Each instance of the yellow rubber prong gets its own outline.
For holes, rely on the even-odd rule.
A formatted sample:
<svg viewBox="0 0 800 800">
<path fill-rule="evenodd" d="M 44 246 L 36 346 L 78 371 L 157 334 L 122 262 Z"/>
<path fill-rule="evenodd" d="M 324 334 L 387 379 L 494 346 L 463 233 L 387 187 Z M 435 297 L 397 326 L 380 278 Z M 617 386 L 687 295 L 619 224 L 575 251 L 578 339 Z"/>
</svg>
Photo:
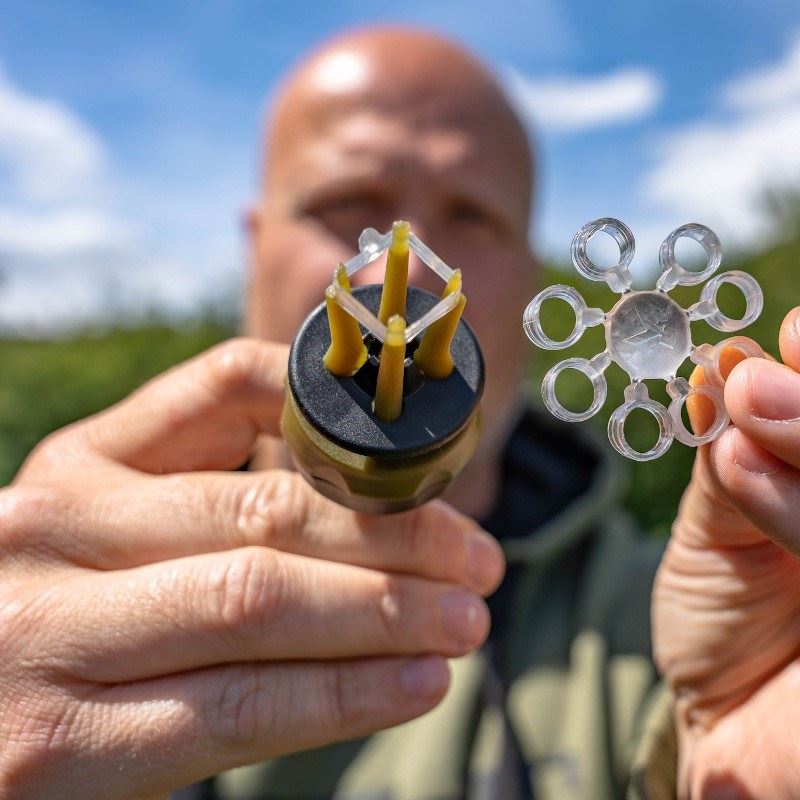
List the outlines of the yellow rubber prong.
<svg viewBox="0 0 800 800">
<path fill-rule="evenodd" d="M 378 317 L 382 323 L 387 324 L 389 319 L 395 315 L 405 317 L 406 305 L 406 295 L 408 279 L 409 245 L 409 238 L 410 226 L 408 222 L 398 221 L 393 224 L 392 235 L 392 240 L 387 253 L 384 281 Z"/>
<path fill-rule="evenodd" d="M 334 281 L 343 289 L 349 293 L 352 293 L 351 285 L 348 277 L 346 268 L 344 263 L 340 262 L 335 269 Z"/>
<path fill-rule="evenodd" d="M 344 310 L 335 299 L 335 287 L 329 286 L 326 291 L 326 306 L 331 337 L 331 343 L 323 358 L 324 365 L 332 374 L 342 377 L 349 377 L 356 373 L 367 360 L 368 353 L 363 341 L 358 321 Z M 351 288 L 344 264 L 338 264 L 334 280 L 341 290 L 351 293 Z"/>
<path fill-rule="evenodd" d="M 386 337 L 381 350 L 374 407 L 375 415 L 385 422 L 393 422 L 401 415 L 403 399 L 404 365 L 406 345 L 405 338 L 406 323 L 404 319 L 398 315 L 394 315 L 388 320 Z"/>
<path fill-rule="evenodd" d="M 455 333 L 466 303 L 466 298 L 462 293 L 457 304 L 443 317 L 431 324 L 427 329 L 414 355 L 414 361 L 426 377 L 433 379 L 442 379 L 448 377 L 454 369 L 454 365 L 450 349 Z M 461 293 L 462 283 L 461 271 L 456 269 L 444 289 L 442 299 L 456 292 Z"/>
</svg>

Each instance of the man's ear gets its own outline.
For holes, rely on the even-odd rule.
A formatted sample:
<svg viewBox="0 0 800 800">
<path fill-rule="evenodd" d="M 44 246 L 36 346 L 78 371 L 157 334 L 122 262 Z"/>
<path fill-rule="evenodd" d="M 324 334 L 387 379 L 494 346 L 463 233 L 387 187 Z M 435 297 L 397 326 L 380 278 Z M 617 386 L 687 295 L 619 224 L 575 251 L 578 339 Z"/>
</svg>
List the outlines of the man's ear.
<svg viewBox="0 0 800 800">
<path fill-rule="evenodd" d="M 255 201 L 241 213 L 241 223 L 246 241 L 246 249 L 248 256 L 248 268 L 252 279 L 257 272 L 261 259 L 262 244 L 264 240 L 265 230 L 267 223 L 267 215 L 263 202 Z"/>
<path fill-rule="evenodd" d="M 246 240 L 246 249 L 248 257 L 247 272 L 247 289 L 245 295 L 245 303 L 242 332 L 246 335 L 259 336 L 259 327 L 266 311 L 263 307 L 263 296 L 260 285 L 259 254 L 265 219 L 263 205 L 259 202 L 255 202 L 241 213 L 240 223 Z"/>
<path fill-rule="evenodd" d="M 259 236 L 264 220 L 264 210 L 261 203 L 256 202 L 243 211 L 241 218 L 242 227 L 246 234 L 251 248 Z"/>
</svg>

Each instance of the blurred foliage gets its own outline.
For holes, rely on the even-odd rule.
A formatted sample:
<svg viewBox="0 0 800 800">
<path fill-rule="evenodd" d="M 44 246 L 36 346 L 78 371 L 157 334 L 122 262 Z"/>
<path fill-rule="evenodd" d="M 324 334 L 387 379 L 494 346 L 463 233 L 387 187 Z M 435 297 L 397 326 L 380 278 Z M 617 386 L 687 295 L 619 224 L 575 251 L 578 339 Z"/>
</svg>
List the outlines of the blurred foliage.
<svg viewBox="0 0 800 800">
<path fill-rule="evenodd" d="M 158 321 L 144 322 L 137 326 L 82 332 L 64 339 L 50 340 L 0 340 L 0 363 L 3 369 L 0 384 L 0 486 L 9 482 L 32 447 L 47 434 L 71 422 L 97 412 L 118 401 L 154 375 L 231 335 L 233 328 L 225 318 L 208 317 L 179 327 Z"/>
<path fill-rule="evenodd" d="M 59 340 L 0 340 L 0 486 L 10 481 L 31 448 L 49 432 L 115 403 L 152 376 L 235 333 L 235 323 L 229 315 L 208 313 L 196 320 L 179 324 L 156 320 L 102 330 L 84 331 Z M 758 340 L 767 351 L 777 356 L 777 333 L 782 319 L 790 308 L 800 304 L 800 205 L 771 198 L 782 232 L 773 245 L 759 253 L 725 255 L 723 269 L 741 268 L 756 276 L 764 291 L 765 306 L 759 321 L 743 332 Z M 642 464 L 625 461 L 631 477 L 626 504 L 645 527 L 662 536 L 668 531 L 690 471 L 695 451 L 676 442 L 659 461 Z M 544 267 L 541 284 L 568 283 L 580 290 L 589 305 L 609 310 L 618 297 L 601 284 L 582 280 L 569 268 Z M 559 379 L 559 394 L 569 408 L 587 407 L 590 395 L 588 381 L 569 371 Z M 607 417 L 621 401 L 628 378 L 615 364 L 606 372 L 610 389 L 605 407 L 592 424 L 601 427 L 604 436 Z M 554 338 L 562 338 L 570 332 L 575 318 L 564 303 L 553 302 L 546 305 L 545 328 Z M 550 366 L 565 357 L 564 352 L 534 351 L 531 362 L 531 393 L 537 396 L 542 376 Z M 604 348 L 602 327 L 589 330 L 569 354 L 590 357 Z M 632 425 L 631 443 L 644 449 L 655 440 L 655 423 L 645 414 Z M 717 341 L 726 337 L 702 323 L 692 323 L 694 342 Z M 671 294 L 684 308 L 696 301 L 701 287 L 675 289 Z M 719 292 L 723 310 L 732 315 L 737 312 L 737 290 Z M 662 381 L 648 382 L 652 397 L 667 401 Z M 687 362 L 684 373 L 687 377 L 691 365 Z"/>
</svg>

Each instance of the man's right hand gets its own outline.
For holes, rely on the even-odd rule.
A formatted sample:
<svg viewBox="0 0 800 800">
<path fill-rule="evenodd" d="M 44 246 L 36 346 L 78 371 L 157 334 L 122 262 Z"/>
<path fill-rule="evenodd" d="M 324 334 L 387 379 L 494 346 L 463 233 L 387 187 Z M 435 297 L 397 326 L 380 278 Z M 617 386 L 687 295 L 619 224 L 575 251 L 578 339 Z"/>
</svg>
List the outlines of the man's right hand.
<svg viewBox="0 0 800 800">
<path fill-rule="evenodd" d="M 487 634 L 490 616 L 481 598 L 499 584 L 503 569 L 499 546 L 470 520 L 439 501 L 408 513 L 378 518 L 354 513 L 322 499 L 296 474 L 275 470 L 259 473 L 227 472 L 245 461 L 259 435 L 277 436 L 287 352 L 283 346 L 245 340 L 229 342 L 158 378 L 115 407 L 48 437 L 31 455 L 13 485 L 0 495 L 0 798 L 153 798 L 226 768 L 367 733 L 411 719 L 439 703 L 450 679 L 444 656 L 459 656 L 479 646 Z"/>
</svg>

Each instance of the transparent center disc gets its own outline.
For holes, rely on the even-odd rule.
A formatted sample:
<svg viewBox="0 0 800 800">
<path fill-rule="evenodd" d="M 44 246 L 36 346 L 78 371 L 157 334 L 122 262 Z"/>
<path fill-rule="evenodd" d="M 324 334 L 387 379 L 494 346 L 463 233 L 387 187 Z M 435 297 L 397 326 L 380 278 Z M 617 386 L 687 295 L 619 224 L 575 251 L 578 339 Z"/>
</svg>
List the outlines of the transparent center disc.
<svg viewBox="0 0 800 800">
<path fill-rule="evenodd" d="M 692 346 L 688 315 L 680 306 L 665 294 L 657 291 L 633 292 L 624 296 L 609 313 L 606 324 L 606 337 L 607 347 L 612 357 L 633 379 L 660 378 L 667 379 L 675 375 L 679 367 L 688 356 Z"/>
</svg>

